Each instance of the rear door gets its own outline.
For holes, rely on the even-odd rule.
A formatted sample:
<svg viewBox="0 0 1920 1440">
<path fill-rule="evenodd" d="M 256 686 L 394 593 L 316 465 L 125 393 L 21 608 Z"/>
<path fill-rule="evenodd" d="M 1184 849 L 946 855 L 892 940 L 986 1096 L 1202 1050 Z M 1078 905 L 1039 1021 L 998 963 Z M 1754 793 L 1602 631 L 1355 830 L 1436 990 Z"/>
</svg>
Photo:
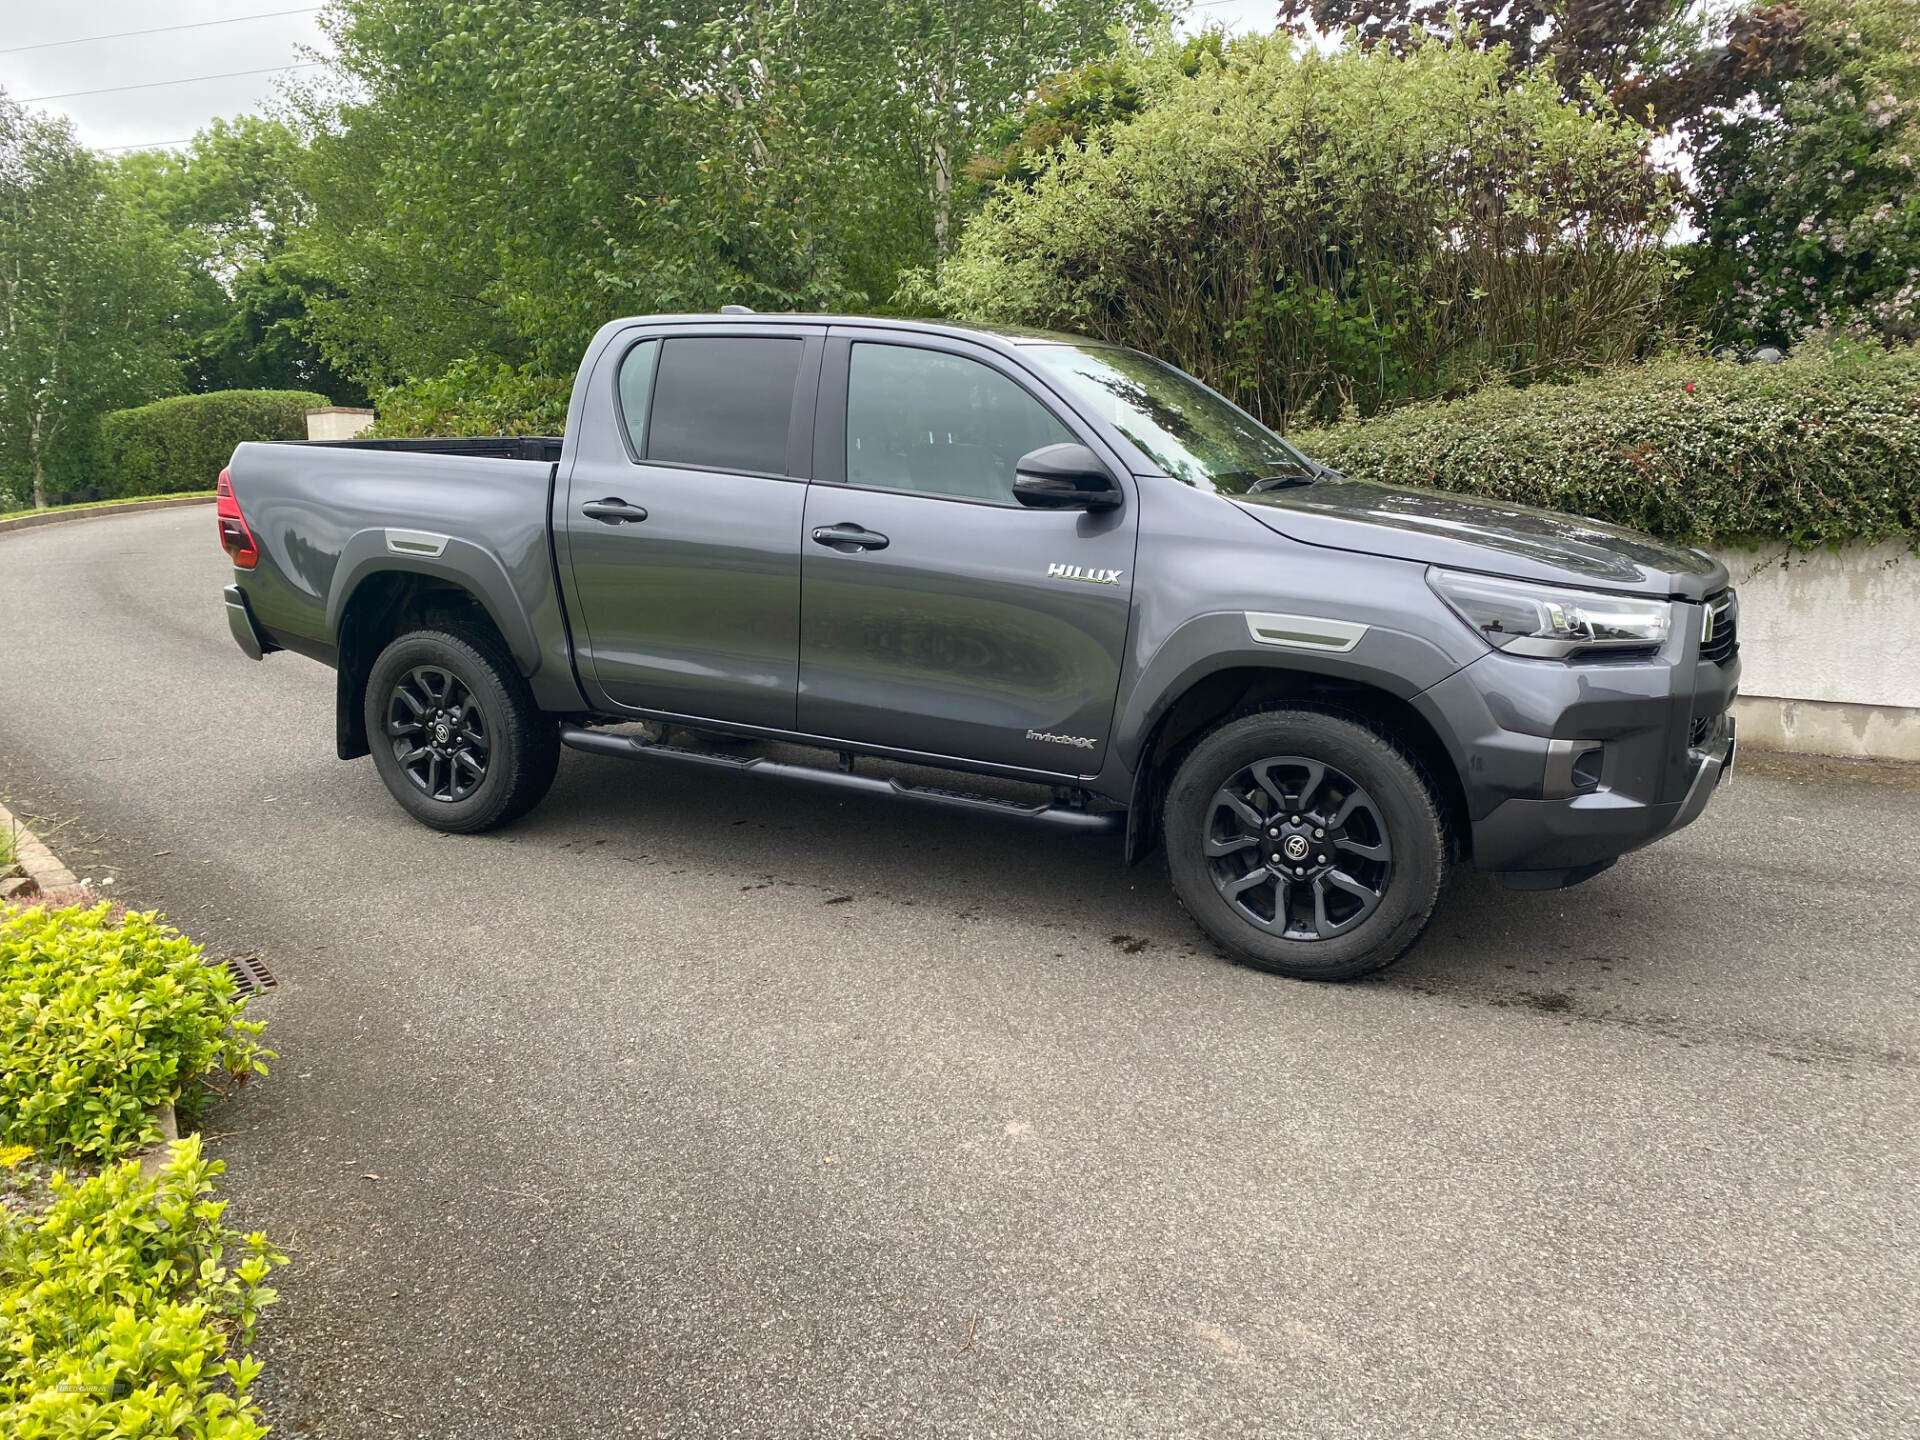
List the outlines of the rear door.
<svg viewBox="0 0 1920 1440">
<path fill-rule="evenodd" d="M 960 341 L 872 332 L 873 339 L 837 331 L 828 344 L 821 389 L 819 458 L 806 501 L 798 721 L 804 732 L 855 742 L 1054 773 L 1087 774 L 1098 770 L 1108 738 L 1129 618 L 1137 508 L 1131 480 L 1112 467 L 1129 498 L 1120 509 L 1099 513 L 1035 510 L 1012 499 L 1014 463 L 1030 449 L 1078 439 L 1105 453 L 1048 391 L 992 350 Z"/>
<path fill-rule="evenodd" d="M 820 328 L 756 326 L 709 330 L 639 328 L 602 353 L 582 415 L 580 444 L 566 484 L 564 565 L 571 575 L 576 650 L 583 678 L 611 708 L 788 729 L 794 726 L 800 589 L 799 551 L 822 337 Z"/>
</svg>

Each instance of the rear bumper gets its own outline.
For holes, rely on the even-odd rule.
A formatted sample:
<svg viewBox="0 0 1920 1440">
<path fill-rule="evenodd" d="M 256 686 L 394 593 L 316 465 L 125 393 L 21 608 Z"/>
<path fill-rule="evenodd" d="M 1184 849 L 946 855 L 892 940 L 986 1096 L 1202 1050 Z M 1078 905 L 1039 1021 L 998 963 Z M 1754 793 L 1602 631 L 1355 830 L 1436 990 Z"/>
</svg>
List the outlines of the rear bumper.
<svg viewBox="0 0 1920 1440">
<path fill-rule="evenodd" d="M 1666 651 L 1640 662 L 1583 664 L 1526 660 L 1496 652 L 1464 668 L 1416 700 L 1453 751 L 1466 793 L 1473 863 L 1517 889 L 1549 889 L 1575 884 L 1607 868 L 1622 855 L 1668 835 L 1699 818 L 1732 763 L 1736 740 L 1730 708 L 1740 678 L 1737 654 L 1715 662 L 1700 655 L 1698 618 L 1678 624 Z M 1677 607 L 1698 617 L 1699 606 Z"/>
<path fill-rule="evenodd" d="M 238 585 L 228 585 L 223 591 L 231 633 L 238 647 L 251 659 L 260 660 L 266 653 L 279 648 L 266 637 L 252 613 L 245 594 Z"/>
</svg>

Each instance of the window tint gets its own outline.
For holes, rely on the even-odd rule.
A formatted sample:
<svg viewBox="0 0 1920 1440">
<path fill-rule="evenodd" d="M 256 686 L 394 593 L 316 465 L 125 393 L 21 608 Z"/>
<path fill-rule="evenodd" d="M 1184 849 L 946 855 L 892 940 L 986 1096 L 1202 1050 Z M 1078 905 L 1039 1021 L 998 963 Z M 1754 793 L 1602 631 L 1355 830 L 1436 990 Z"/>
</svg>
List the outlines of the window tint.
<svg viewBox="0 0 1920 1440">
<path fill-rule="evenodd" d="M 645 456 L 648 410 L 659 347 L 659 341 L 646 341 L 634 347 L 623 360 L 619 374 L 619 393 L 622 415 L 635 455 Z"/>
<path fill-rule="evenodd" d="M 779 475 L 786 472 L 789 425 L 804 342 L 796 338 L 692 337 L 665 340 L 659 358 L 645 457 L 653 463 L 678 464 Z"/>
<path fill-rule="evenodd" d="M 886 344 L 855 344 L 851 352 L 847 424 L 847 478 L 850 485 L 921 492 L 1013 505 L 1014 464 L 1030 450 L 1075 439 L 1072 434 L 1018 384 L 978 361 L 940 352 Z"/>
</svg>

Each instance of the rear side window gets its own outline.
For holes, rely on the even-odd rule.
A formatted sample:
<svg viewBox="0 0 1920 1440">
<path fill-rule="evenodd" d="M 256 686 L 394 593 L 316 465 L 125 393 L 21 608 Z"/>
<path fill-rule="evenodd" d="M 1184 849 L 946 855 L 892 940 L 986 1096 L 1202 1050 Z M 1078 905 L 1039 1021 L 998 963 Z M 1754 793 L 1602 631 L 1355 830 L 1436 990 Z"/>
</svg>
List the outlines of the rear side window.
<svg viewBox="0 0 1920 1440">
<path fill-rule="evenodd" d="M 622 414 L 634 455 L 645 456 L 647 423 L 652 386 L 660 345 L 659 341 L 645 341 L 631 349 L 622 362 L 619 377 L 619 389 Z"/>
<path fill-rule="evenodd" d="M 1034 448 L 1072 441 L 1075 437 L 1021 386 L 986 364 L 943 352 L 886 344 L 855 344 L 851 349 L 847 425 L 847 476 L 849 485 L 920 493 L 1012 505 L 1016 461 Z"/>
<path fill-rule="evenodd" d="M 805 342 L 797 338 L 689 337 L 663 341 L 640 452 L 649 462 L 778 475 L 786 474 L 789 426 Z"/>
</svg>

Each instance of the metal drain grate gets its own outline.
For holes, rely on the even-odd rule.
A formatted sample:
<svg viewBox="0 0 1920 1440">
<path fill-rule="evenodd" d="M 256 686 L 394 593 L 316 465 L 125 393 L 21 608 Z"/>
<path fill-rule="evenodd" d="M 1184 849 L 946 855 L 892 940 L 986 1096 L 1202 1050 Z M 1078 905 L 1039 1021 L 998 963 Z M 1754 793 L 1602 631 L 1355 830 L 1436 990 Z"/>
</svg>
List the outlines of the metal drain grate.
<svg viewBox="0 0 1920 1440">
<path fill-rule="evenodd" d="M 249 953 L 229 956 L 224 962 L 225 967 L 233 977 L 241 994 L 258 994 L 265 990 L 277 987 L 278 981 L 258 955 Z"/>
</svg>

